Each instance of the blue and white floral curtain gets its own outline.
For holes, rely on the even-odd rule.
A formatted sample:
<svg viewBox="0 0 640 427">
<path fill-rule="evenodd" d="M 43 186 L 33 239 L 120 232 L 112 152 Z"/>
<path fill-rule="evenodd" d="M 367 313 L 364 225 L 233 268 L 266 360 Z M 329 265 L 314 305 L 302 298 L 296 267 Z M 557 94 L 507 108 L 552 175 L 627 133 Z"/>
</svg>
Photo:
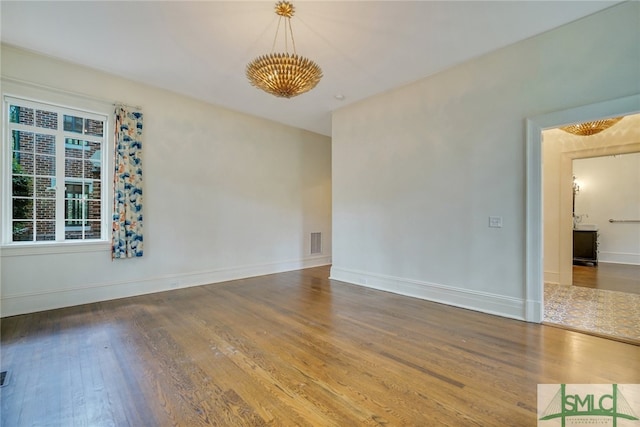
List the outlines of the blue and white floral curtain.
<svg viewBox="0 0 640 427">
<path fill-rule="evenodd" d="M 126 106 L 117 106 L 115 112 L 115 155 L 114 192 L 114 205 L 112 239 L 112 259 L 121 258 L 141 257 L 143 253 L 143 225 L 142 170 L 142 141 L 143 119 L 142 112 L 132 110 Z"/>
</svg>

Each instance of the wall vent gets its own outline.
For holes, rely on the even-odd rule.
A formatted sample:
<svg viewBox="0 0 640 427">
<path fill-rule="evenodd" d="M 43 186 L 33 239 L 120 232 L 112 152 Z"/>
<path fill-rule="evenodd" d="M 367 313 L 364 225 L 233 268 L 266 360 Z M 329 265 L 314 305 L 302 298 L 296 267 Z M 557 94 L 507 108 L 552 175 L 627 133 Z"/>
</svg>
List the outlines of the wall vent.
<svg viewBox="0 0 640 427">
<path fill-rule="evenodd" d="M 312 232 L 310 236 L 310 254 L 321 254 L 322 252 L 322 236 L 321 232 Z"/>
</svg>

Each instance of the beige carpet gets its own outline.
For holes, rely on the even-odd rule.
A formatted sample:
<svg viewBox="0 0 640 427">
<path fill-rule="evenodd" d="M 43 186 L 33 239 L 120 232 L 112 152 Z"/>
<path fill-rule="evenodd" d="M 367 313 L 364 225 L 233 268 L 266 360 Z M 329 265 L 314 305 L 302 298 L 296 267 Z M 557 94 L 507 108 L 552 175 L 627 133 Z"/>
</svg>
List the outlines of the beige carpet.
<svg viewBox="0 0 640 427">
<path fill-rule="evenodd" d="M 640 344 L 640 295 L 613 291 L 592 289 L 583 287 L 551 284 L 546 283 L 544 287 L 544 323 L 556 325 L 599 335 L 609 336 Z"/>
</svg>

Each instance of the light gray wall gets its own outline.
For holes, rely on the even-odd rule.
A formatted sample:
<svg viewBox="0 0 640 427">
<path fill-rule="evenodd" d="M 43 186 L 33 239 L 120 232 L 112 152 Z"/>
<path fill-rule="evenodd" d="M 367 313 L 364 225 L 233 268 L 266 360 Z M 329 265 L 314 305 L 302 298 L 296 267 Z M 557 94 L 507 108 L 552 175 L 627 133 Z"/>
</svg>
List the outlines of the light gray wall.
<svg viewBox="0 0 640 427">
<path fill-rule="evenodd" d="M 3 246 L 1 256 L 1 302 L 2 316 L 256 275 L 330 263 L 331 252 L 331 149 L 330 138 L 209 105 L 186 97 L 2 45 L 3 92 L 40 98 L 44 96 L 59 99 L 61 103 L 88 102 L 99 104 L 118 101 L 141 106 L 144 113 L 144 170 L 145 256 L 137 259 L 111 261 L 108 244 L 67 247 L 44 246 L 21 248 Z M 323 232 L 323 255 L 310 256 L 310 232 Z M 15 84 L 17 78 L 29 84 Z M 69 91 L 83 95 L 74 96 Z"/>
<path fill-rule="evenodd" d="M 525 118 L 639 93 L 640 48 L 640 3 L 629 2 L 495 52 L 415 83 L 338 110 L 333 114 L 333 257 L 332 278 L 517 318 L 524 318 L 525 258 Z M 489 228 L 489 216 L 502 217 L 502 228 Z"/>
</svg>

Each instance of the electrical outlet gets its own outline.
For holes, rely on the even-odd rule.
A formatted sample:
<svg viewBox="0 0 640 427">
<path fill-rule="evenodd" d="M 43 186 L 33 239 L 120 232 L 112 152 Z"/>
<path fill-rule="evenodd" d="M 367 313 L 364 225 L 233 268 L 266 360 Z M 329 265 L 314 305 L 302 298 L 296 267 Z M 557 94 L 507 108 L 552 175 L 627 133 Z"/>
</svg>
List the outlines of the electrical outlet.
<svg viewBox="0 0 640 427">
<path fill-rule="evenodd" d="M 490 216 L 489 219 L 489 227 L 492 228 L 501 228 L 503 224 L 502 223 L 502 217 L 496 216 Z"/>
<path fill-rule="evenodd" d="M 175 281 L 171 281 L 170 283 L 170 287 L 173 288 L 177 288 L 179 286 L 179 282 L 177 280 Z"/>
</svg>

